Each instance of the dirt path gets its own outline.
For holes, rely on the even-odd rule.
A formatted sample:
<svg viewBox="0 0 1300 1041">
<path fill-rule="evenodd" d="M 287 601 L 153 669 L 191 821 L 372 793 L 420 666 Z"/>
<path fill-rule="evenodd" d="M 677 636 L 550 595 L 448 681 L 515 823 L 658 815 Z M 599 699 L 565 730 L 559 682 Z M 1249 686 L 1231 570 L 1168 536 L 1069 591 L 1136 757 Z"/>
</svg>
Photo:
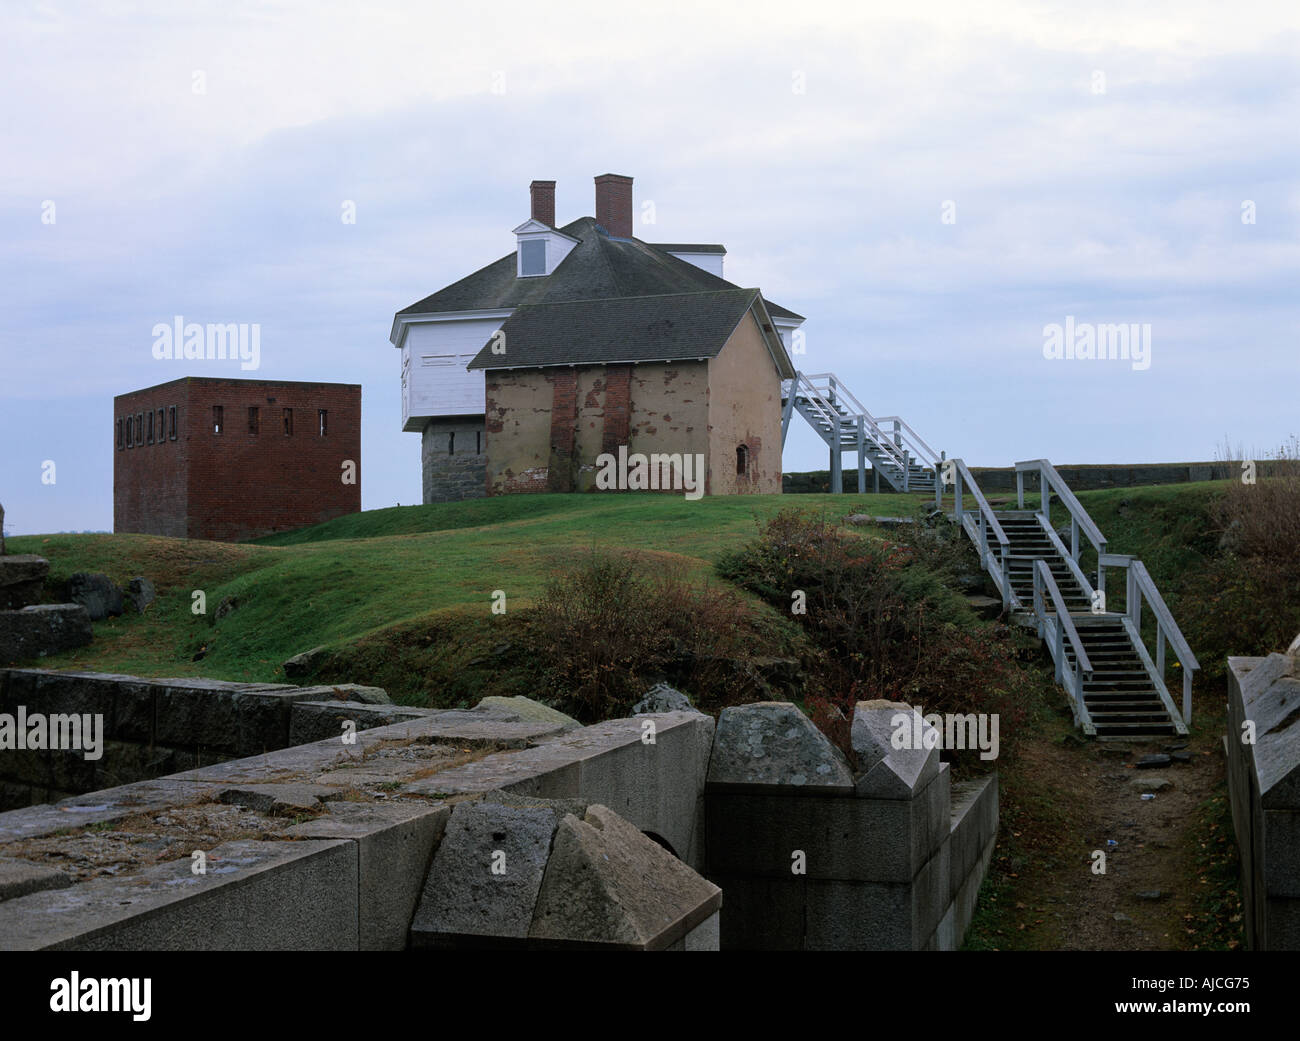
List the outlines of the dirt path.
<svg viewBox="0 0 1300 1041">
<path fill-rule="evenodd" d="M 1223 783 L 1223 761 L 1214 727 L 1187 738 L 1163 738 L 1140 742 L 1061 742 L 1046 740 L 1029 749 L 1017 782 L 1022 794 L 1047 798 L 1056 814 L 1054 842 L 1057 848 L 1024 858 L 1023 870 L 1009 876 L 1014 904 L 1005 917 L 1013 946 L 1037 949 L 1150 950 L 1187 948 L 1205 895 L 1196 860 L 1203 802 Z M 1191 760 L 1156 769 L 1137 769 L 1133 766 L 1144 754 L 1166 752 L 1181 744 Z M 1095 852 L 1105 852 L 1105 874 L 1094 873 Z"/>
</svg>

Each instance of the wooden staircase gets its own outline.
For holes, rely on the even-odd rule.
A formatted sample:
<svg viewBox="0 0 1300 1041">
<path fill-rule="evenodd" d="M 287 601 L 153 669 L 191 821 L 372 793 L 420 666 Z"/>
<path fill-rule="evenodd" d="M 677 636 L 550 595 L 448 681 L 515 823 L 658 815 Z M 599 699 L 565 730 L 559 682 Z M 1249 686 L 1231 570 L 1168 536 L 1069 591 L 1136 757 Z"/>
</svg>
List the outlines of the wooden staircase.
<svg viewBox="0 0 1300 1041">
<path fill-rule="evenodd" d="M 955 484 L 953 517 L 977 545 L 982 563 L 1002 595 L 1005 611 L 1015 619 L 1035 627 L 1053 656 L 1057 680 L 1070 698 L 1076 721 L 1086 734 L 1102 739 L 1186 734 L 1191 715 L 1191 681 L 1198 664 L 1140 559 L 1108 552 L 1104 537 L 1052 465 L 1046 459 L 1017 463 L 1019 508 L 1012 510 L 992 510 L 962 460 L 946 462 L 943 473 Z M 1117 567 L 1126 570 L 1126 610 L 1122 613 L 1106 610 L 1105 569 Z M 1167 649 L 1172 649 L 1183 672 L 1183 707 L 1180 714 L 1165 684 Z M 1050 501 L 1054 492 L 1070 514 L 1069 546 L 1050 524 Z M 1038 471 L 1043 503 L 1037 511 L 1024 509 L 1024 475 Z M 1079 567 L 1082 535 L 1097 549 L 1097 580 L 1095 586 Z M 1144 602 L 1156 615 L 1155 652 L 1150 654 L 1143 639 L 1141 621 Z M 964 509 L 963 491 L 974 500 L 974 509 Z"/>
<path fill-rule="evenodd" d="M 847 452 L 856 455 L 859 493 L 866 493 L 866 463 L 870 462 L 875 492 L 879 492 L 881 478 L 893 491 L 937 493 L 938 467 L 942 460 L 900 416 L 873 417 L 834 373 L 807 375 L 801 372 L 782 384 L 782 441 L 784 445 L 792 415 L 797 411 L 830 448 L 831 492 L 843 492 L 843 457 Z"/>
</svg>

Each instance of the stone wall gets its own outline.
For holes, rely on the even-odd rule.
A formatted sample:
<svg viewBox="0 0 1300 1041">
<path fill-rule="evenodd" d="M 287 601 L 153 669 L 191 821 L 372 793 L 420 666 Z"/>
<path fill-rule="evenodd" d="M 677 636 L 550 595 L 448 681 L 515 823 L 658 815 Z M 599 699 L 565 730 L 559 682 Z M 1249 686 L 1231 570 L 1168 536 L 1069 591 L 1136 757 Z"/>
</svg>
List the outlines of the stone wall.
<svg viewBox="0 0 1300 1041">
<path fill-rule="evenodd" d="M 996 776 L 954 787 L 936 749 L 913 752 L 889 747 L 890 718 L 907 707 L 875 703 L 859 704 L 852 729 L 860 772 L 855 775 L 846 759 L 792 704 L 769 702 L 726 709 L 720 717 L 706 790 L 706 875 L 725 892 L 720 932 L 722 949 L 815 950 L 952 950 L 960 946 L 993 851 L 997 829 Z"/>
<path fill-rule="evenodd" d="M 228 682 L 204 679 L 146 679 L 124 675 L 30 669 L 0 669 L 0 712 L 17 719 L 20 709 L 26 716 L 75 714 L 101 718 L 103 745 L 98 759 L 87 759 L 84 749 L 0 749 L 0 809 L 11 809 L 138 781 L 289 746 L 292 742 L 292 709 L 299 701 L 298 728 L 321 728 L 317 719 L 327 719 L 331 734 L 339 732 L 328 702 L 320 699 L 388 699 L 383 690 L 346 685 L 313 687 Z M 390 705 L 362 706 L 351 714 L 360 728 L 394 721 L 391 715 L 373 714 L 379 709 L 409 713 Z"/>
<path fill-rule="evenodd" d="M 486 496 L 486 452 L 484 419 L 477 417 L 454 417 L 430 420 L 424 427 L 421 446 L 424 504 L 461 501 Z"/>
<path fill-rule="evenodd" d="M 1216 462 L 1183 463 L 1059 465 L 1057 469 L 1071 489 L 1077 491 L 1122 487 L 1217 480 L 1238 476 L 1241 472 L 1239 464 Z M 1016 492 L 1016 476 L 1014 467 L 970 467 L 982 491 L 986 493 Z M 785 493 L 830 493 L 830 471 L 782 474 L 782 488 Z M 844 488 L 845 494 L 857 494 L 857 477 L 846 469 Z M 1276 466 L 1268 461 L 1259 461 L 1258 476 L 1271 476 Z M 1037 473 L 1026 475 L 1026 490 L 1037 490 Z M 871 492 L 873 476 L 869 465 L 867 471 L 867 490 Z M 882 481 L 881 492 L 891 492 L 889 485 Z"/>
<path fill-rule="evenodd" d="M 472 710 L 421 710 L 326 700 L 319 705 L 353 715 L 410 712 L 409 719 L 357 732 L 355 743 L 329 738 L 0 815 L 0 948 L 86 950 L 400 949 L 415 945 L 666 950 L 716 949 L 720 893 L 688 866 L 699 854 L 697 820 L 713 728 L 712 718 L 689 711 L 666 712 L 581 728 L 561 720 L 530 720 L 495 707 Z M 212 711 L 229 723 L 262 718 L 277 735 L 336 722 L 281 687 L 249 692 L 215 684 L 203 698 L 172 680 L 150 691 L 119 692 L 120 715 L 142 725 L 151 704 L 157 726 L 166 715 Z M 209 867 L 193 872 L 191 847 L 198 841 Z M 86 674 L 84 680 L 151 682 Z M 344 698 L 374 689 L 340 690 Z"/>
<path fill-rule="evenodd" d="M 1232 657 L 1228 659 L 1228 730 L 1225 740 L 1228 781 L 1234 829 L 1240 853 L 1247 945 L 1256 950 L 1300 950 L 1300 656 L 1276 654 L 1263 658 Z"/>
</svg>

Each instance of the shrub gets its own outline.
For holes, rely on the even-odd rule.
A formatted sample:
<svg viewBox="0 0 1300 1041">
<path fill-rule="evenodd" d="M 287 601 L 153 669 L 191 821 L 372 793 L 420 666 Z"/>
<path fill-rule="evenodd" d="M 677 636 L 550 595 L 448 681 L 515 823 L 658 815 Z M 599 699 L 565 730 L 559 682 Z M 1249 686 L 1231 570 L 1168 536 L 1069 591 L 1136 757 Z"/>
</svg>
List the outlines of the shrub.
<svg viewBox="0 0 1300 1041">
<path fill-rule="evenodd" d="M 701 708 L 730 702 L 746 696 L 745 670 L 735 668 L 774 635 L 756 616 L 754 608 L 736 593 L 689 581 L 682 567 L 652 556 L 594 551 L 575 567 L 552 577 L 536 605 L 527 615 L 528 643 L 543 672 L 545 692 L 553 702 L 586 722 L 625 715 L 653 679 L 669 678 L 681 684 Z"/>
<path fill-rule="evenodd" d="M 1268 461 L 1260 465 L 1256 483 L 1247 485 L 1233 475 L 1222 496 L 1210 506 L 1211 525 L 1219 538 L 1218 551 L 1201 573 L 1189 580 L 1185 601 L 1194 609 L 1188 626 L 1202 664 L 1210 676 L 1222 673 L 1226 655 L 1262 655 L 1285 649 L 1300 629 L 1300 443 L 1294 437 Z"/>
<path fill-rule="evenodd" d="M 794 614 L 821 655 L 805 700 L 812 718 L 835 743 L 846 748 L 848 728 L 856 701 L 882 699 L 922 706 L 925 713 L 999 713 L 1003 750 L 1011 746 L 1039 695 L 1036 679 L 1016 664 L 1007 628 L 980 625 L 958 595 L 945 586 L 929 554 L 924 565 L 910 547 L 852 534 L 819 515 L 791 508 L 771 520 L 748 547 L 719 561 L 718 571 L 788 613 L 796 603 L 797 591 L 806 597 L 806 613 Z"/>
</svg>

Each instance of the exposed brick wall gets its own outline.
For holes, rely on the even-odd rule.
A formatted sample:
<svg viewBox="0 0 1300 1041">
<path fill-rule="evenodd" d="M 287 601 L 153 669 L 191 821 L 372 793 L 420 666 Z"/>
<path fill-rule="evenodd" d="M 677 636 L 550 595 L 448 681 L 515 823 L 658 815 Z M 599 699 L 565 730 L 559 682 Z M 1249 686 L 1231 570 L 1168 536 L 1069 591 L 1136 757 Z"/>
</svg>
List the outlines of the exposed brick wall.
<svg viewBox="0 0 1300 1041">
<path fill-rule="evenodd" d="M 355 385 L 207 378 L 187 378 L 115 398 L 115 418 L 144 408 L 177 405 L 177 440 L 115 452 L 115 530 L 235 542 L 316 523 L 360 510 L 360 440 L 361 388 Z M 356 484 L 342 483 L 344 460 L 355 462 Z M 293 409 L 292 434 L 284 432 L 284 409 Z M 222 408 L 222 432 L 214 430 L 214 405 Z M 250 431 L 249 407 L 258 408 L 257 432 Z M 319 433 L 319 413 L 326 410 L 326 433 Z"/>
<path fill-rule="evenodd" d="M 601 448 L 601 453 L 616 453 L 619 446 L 629 444 L 630 401 L 632 364 L 617 364 L 605 366 L 604 421 Z"/>
<path fill-rule="evenodd" d="M 450 502 L 486 496 L 485 424 L 483 420 L 465 417 L 429 420 L 422 433 L 423 503 Z"/>
<path fill-rule="evenodd" d="M 556 369 L 547 373 L 546 378 L 552 385 L 551 430 L 547 480 L 547 490 L 555 492 L 573 492 L 576 463 L 574 449 L 577 419 L 577 379 L 575 369 Z"/>
</svg>

